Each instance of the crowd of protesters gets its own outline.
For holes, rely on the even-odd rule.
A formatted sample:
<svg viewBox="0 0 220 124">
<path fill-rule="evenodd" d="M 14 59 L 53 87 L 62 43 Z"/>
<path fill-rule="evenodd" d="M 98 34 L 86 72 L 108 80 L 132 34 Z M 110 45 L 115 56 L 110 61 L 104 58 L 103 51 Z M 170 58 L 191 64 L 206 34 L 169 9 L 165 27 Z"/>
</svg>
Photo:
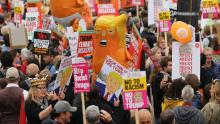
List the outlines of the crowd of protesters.
<svg viewBox="0 0 220 124">
<path fill-rule="evenodd" d="M 165 37 L 161 34 L 157 39 L 156 28 L 147 24 L 147 12 L 143 7 L 140 11 L 140 19 L 135 16 L 135 10 L 127 10 L 128 19 L 127 22 L 128 35 L 134 22 L 143 39 L 144 43 L 148 43 L 152 51 L 153 55 L 160 64 L 162 70 L 157 70 L 153 62 L 147 54 L 143 52 L 142 59 L 141 70 L 146 71 L 147 77 L 147 81 L 150 85 L 148 87 L 148 108 L 138 110 L 139 120 L 140 124 L 220 124 L 220 67 L 219 63 L 213 61 L 212 55 L 218 54 L 220 48 L 218 42 L 215 26 L 211 34 L 209 28 L 205 27 L 202 31 L 202 41 L 197 41 L 202 43 L 200 79 L 194 74 L 189 74 L 183 79 L 178 79 L 172 80 L 172 52 L 171 48 L 172 42 L 172 37 L 168 34 L 168 46 L 165 45 Z M 49 55 L 43 55 L 41 62 L 31 51 L 31 40 L 27 48 L 19 49 L 14 49 L 10 48 L 9 35 L 5 26 L 16 26 L 13 22 L 13 13 L 0 15 L 0 26 L 1 30 L 0 37 L 1 42 L 0 53 L 0 62 L 1 66 L 0 71 L 0 124 L 21 124 L 22 119 L 21 115 L 25 114 L 25 119 L 28 124 L 83 124 L 83 118 L 81 94 L 74 94 L 74 84 L 72 79 L 69 85 L 64 91 L 56 93 L 51 90 L 51 86 L 56 79 L 58 69 L 61 61 L 64 56 L 60 54 L 59 46 L 61 46 L 59 38 L 53 35 L 49 49 Z M 135 116 L 134 111 L 123 110 L 122 96 L 115 100 L 113 104 L 109 103 L 100 96 L 98 87 L 93 83 L 90 92 L 85 95 L 85 102 L 86 108 L 85 113 L 87 124 L 135 124 Z M 69 56 L 70 52 L 68 48 L 65 56 Z M 24 104 L 23 112 L 21 107 Z"/>
</svg>

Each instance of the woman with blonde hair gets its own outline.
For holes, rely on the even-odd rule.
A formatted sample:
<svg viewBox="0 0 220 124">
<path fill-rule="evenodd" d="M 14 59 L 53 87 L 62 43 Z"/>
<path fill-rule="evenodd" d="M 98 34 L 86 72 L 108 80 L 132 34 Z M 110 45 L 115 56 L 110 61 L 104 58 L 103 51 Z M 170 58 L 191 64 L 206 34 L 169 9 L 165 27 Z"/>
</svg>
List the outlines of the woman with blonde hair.
<svg viewBox="0 0 220 124">
<path fill-rule="evenodd" d="M 206 104 L 202 110 L 203 114 L 205 118 L 206 124 L 220 124 L 220 117 L 219 119 L 220 111 L 220 80 L 216 79 L 218 80 L 214 80 L 210 90 L 211 96 L 211 97 L 210 101 Z"/>
<path fill-rule="evenodd" d="M 50 117 L 50 115 L 53 110 L 54 105 L 55 105 L 59 98 L 55 93 L 52 93 L 48 94 L 46 90 L 46 76 L 42 77 L 43 76 L 37 76 L 37 77 L 31 80 L 31 87 L 29 91 L 29 97 L 25 104 L 25 110 L 27 118 L 27 120 L 28 124 L 40 124 L 43 120 L 51 118 Z M 62 96 L 62 100 L 64 97 L 65 96 Z"/>
</svg>

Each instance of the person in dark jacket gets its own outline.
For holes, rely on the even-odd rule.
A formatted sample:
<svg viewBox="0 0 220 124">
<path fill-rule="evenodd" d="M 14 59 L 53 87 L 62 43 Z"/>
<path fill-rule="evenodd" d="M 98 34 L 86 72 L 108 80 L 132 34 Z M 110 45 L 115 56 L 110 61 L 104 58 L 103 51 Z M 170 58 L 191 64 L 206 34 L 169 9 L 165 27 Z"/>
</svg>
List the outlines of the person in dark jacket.
<svg viewBox="0 0 220 124">
<path fill-rule="evenodd" d="M 163 100 L 164 95 L 168 87 L 168 86 L 171 82 L 171 76 L 170 76 L 172 69 L 172 58 L 170 57 L 164 57 L 163 59 L 162 57 L 160 64 L 162 69 L 163 70 L 156 74 L 156 75 L 155 79 L 152 84 L 152 89 L 154 104 L 154 112 L 157 123 L 159 123 L 160 114 L 162 110 L 161 105 L 161 104 Z"/>
<path fill-rule="evenodd" d="M 175 124 L 205 124 L 204 116 L 203 116 L 202 112 L 192 105 L 192 101 L 194 96 L 194 92 L 193 88 L 189 85 L 187 85 L 183 88 L 182 92 L 182 96 L 184 100 L 183 106 L 179 106 L 174 108 L 173 110 L 175 119 Z"/>
<path fill-rule="evenodd" d="M 220 66 L 219 64 L 212 61 L 213 49 L 209 47 L 205 47 L 207 48 L 204 48 L 203 52 L 206 57 L 206 62 L 204 66 L 203 67 L 202 69 L 201 67 L 201 83 L 200 87 L 202 88 L 206 87 L 204 86 L 212 82 L 213 79 L 220 79 Z"/>
</svg>

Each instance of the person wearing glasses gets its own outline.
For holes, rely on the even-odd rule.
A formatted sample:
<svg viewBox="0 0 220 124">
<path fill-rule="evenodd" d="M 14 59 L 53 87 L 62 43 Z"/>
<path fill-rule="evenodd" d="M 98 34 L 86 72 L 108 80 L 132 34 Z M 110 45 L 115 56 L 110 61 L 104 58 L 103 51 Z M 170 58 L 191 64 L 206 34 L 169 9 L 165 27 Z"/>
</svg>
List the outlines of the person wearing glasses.
<svg viewBox="0 0 220 124">
<path fill-rule="evenodd" d="M 218 80 L 214 80 L 210 90 L 211 98 L 210 100 L 204 107 L 201 111 L 202 111 L 205 118 L 205 120 L 206 124 L 219 124 L 220 122 L 220 117 L 219 119 L 220 111 L 220 80 L 216 79 Z"/>
<path fill-rule="evenodd" d="M 50 119 L 50 115 L 53 111 L 54 106 L 59 99 L 63 99 L 64 98 L 64 94 L 58 96 L 54 93 L 49 93 L 48 95 L 46 88 L 46 77 L 38 76 L 37 77 L 31 80 L 31 87 L 29 91 L 29 95 L 28 99 L 25 104 L 25 110 L 28 124 L 40 124 L 43 120 Z"/>
</svg>

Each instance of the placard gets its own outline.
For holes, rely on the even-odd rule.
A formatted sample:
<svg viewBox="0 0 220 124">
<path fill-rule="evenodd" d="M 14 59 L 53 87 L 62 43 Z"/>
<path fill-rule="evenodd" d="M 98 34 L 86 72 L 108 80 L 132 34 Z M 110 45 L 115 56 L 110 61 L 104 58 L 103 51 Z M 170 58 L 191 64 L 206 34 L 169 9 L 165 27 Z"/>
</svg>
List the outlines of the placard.
<svg viewBox="0 0 220 124">
<path fill-rule="evenodd" d="M 51 36 L 51 32 L 46 30 L 38 30 L 34 31 L 34 36 L 33 40 L 34 44 L 33 53 L 43 55 L 47 55 L 48 53 L 48 49 L 50 42 L 51 38 L 50 40 Z"/>
<path fill-rule="evenodd" d="M 73 32 L 73 31 L 72 27 L 67 27 L 67 31 L 66 34 L 65 34 L 69 42 L 70 49 L 71 53 L 71 55 L 76 57 L 77 55 L 78 40 L 79 36 L 79 32 Z"/>
<path fill-rule="evenodd" d="M 18 28 L 10 28 L 9 33 L 10 43 L 10 47 L 13 48 L 21 49 L 27 47 L 28 44 L 27 33 L 24 26 L 22 26 Z"/>
<path fill-rule="evenodd" d="M 18 6 L 14 8 L 14 22 L 17 23 L 21 24 L 22 22 L 22 8 Z"/>
<path fill-rule="evenodd" d="M 123 100 L 123 106 L 124 110 L 129 110 L 142 108 L 146 108 L 147 106 L 147 87 L 146 76 L 146 72 L 144 71 L 138 71 L 136 72 L 130 72 L 126 74 L 123 76 L 124 80 L 123 87 L 123 96 L 122 94 Z"/>
<path fill-rule="evenodd" d="M 70 80 L 72 76 L 73 69 L 72 68 L 72 60 L 73 56 L 69 56 L 71 57 L 66 57 L 62 59 L 60 65 L 57 75 L 53 89 L 54 92 L 57 88 L 60 88 L 59 91 L 63 90 L 65 87 L 69 86 Z"/>
<path fill-rule="evenodd" d="M 196 74 L 200 80 L 200 77 L 200 43 L 198 42 L 191 42 L 186 44 L 182 44 L 178 42 L 173 42 L 172 47 L 173 52 L 172 57 L 172 79 L 176 79 L 181 77 L 185 77 L 184 78 L 189 74 Z"/>
<path fill-rule="evenodd" d="M 82 31 L 84 32 L 80 32 L 79 34 L 77 51 L 78 57 L 84 57 L 88 55 L 92 54 L 93 50 L 93 46 L 94 38 L 93 40 L 94 32 L 95 31 Z"/>
<path fill-rule="evenodd" d="M 170 18 L 171 20 L 170 12 L 168 11 L 163 11 L 165 12 L 160 12 L 159 15 L 159 28 L 160 32 L 169 32 L 171 29 L 171 23 Z"/>
<path fill-rule="evenodd" d="M 118 0 L 97 0 L 97 12 L 98 16 L 105 15 L 118 15 Z"/>
<path fill-rule="evenodd" d="M 122 85 L 123 81 L 122 75 L 128 72 L 128 70 L 113 59 L 111 57 L 107 56 L 103 65 L 100 72 L 97 77 L 96 84 L 99 88 L 100 94 L 106 101 L 108 101 L 113 104 L 115 99 L 117 99 L 121 93 L 122 89 Z"/>
<path fill-rule="evenodd" d="M 74 60 L 72 60 L 73 64 L 72 66 L 73 70 L 74 84 L 74 93 L 77 93 L 90 92 L 90 79 L 89 81 L 90 77 L 89 79 L 88 66 L 87 64 L 84 59 L 84 62 L 77 62 Z M 75 59 L 74 57 L 73 59 Z"/>
<path fill-rule="evenodd" d="M 38 19 L 39 13 L 38 12 L 28 13 L 30 12 L 26 13 L 26 16 L 25 27 L 27 31 L 28 36 L 28 40 L 32 40 L 33 39 L 34 31 L 37 30 L 38 26 Z"/>
</svg>

